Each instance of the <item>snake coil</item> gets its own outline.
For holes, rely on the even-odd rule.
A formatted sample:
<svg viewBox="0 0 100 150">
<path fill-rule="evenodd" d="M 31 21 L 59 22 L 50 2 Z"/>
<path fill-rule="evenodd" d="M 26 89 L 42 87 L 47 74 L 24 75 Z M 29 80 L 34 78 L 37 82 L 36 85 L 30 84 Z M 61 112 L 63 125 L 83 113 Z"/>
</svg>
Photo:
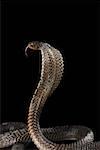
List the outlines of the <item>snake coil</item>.
<svg viewBox="0 0 100 150">
<path fill-rule="evenodd" d="M 94 138 L 93 132 L 89 128 L 82 126 L 70 126 L 64 125 L 66 126 L 57 127 L 43 128 L 41 130 L 39 123 L 39 119 L 43 108 L 47 99 L 54 91 L 58 86 L 62 78 L 64 69 L 64 63 L 62 55 L 59 50 L 56 49 L 50 45 L 46 43 L 35 41 L 29 43 L 25 50 L 25 54 L 28 55 L 28 52 L 33 52 L 37 50 L 41 51 L 42 61 L 41 73 L 40 80 L 34 93 L 32 99 L 30 103 L 28 117 L 28 122 L 26 126 L 24 123 L 12 122 L 6 123 L 2 123 L 0 126 L 0 148 L 3 148 L 8 147 L 17 143 L 28 143 L 31 139 L 39 150 L 99 150 L 100 148 L 100 142 L 93 142 Z M 64 140 L 74 140 L 76 141 L 70 144 L 59 144 L 59 141 L 63 141 Z"/>
</svg>

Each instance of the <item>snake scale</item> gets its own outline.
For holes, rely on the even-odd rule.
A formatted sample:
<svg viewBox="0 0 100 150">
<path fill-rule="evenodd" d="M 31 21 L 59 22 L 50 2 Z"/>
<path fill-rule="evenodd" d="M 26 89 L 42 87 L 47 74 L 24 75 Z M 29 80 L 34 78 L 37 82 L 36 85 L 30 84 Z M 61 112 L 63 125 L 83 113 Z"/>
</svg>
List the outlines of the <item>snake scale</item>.
<svg viewBox="0 0 100 150">
<path fill-rule="evenodd" d="M 21 143 L 29 143 L 31 140 L 36 145 L 36 149 L 43 150 L 100 150 L 100 142 L 94 142 L 94 135 L 92 131 L 88 127 L 82 126 L 66 126 L 68 125 L 46 128 L 40 128 L 39 120 L 40 118 L 41 113 L 47 99 L 55 90 L 58 86 L 62 78 L 64 70 L 64 63 L 62 55 L 59 50 L 58 50 L 47 43 L 40 42 L 36 41 L 34 41 L 29 43 L 25 50 L 25 53 L 28 57 L 28 54 L 37 50 L 41 51 L 42 62 L 41 69 L 41 73 L 40 80 L 34 93 L 30 103 L 28 117 L 27 125 L 23 123 L 19 122 L 6 122 L 1 124 L 0 127 L 0 148 L 4 149 L 6 147 L 12 146 L 12 150 L 17 150 L 16 145 L 16 144 Z M 62 141 L 67 141 L 65 140 L 70 140 L 68 141 L 74 140 L 74 142 L 68 144 L 62 143 L 59 142 Z M 20 150 L 24 149 L 23 145 L 20 145 Z"/>
</svg>

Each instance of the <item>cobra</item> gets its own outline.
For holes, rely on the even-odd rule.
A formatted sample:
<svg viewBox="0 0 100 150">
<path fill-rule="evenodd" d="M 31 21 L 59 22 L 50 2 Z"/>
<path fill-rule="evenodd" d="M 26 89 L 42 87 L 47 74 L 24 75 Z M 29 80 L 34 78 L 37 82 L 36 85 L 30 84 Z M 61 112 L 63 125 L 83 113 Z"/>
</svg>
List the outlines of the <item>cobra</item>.
<svg viewBox="0 0 100 150">
<path fill-rule="evenodd" d="M 60 126 L 56 127 L 45 128 L 41 129 L 40 126 L 39 121 L 41 113 L 47 99 L 54 91 L 58 86 L 62 78 L 64 69 L 64 63 L 62 55 L 59 50 L 56 49 L 50 45 L 46 43 L 35 41 L 29 43 L 25 50 L 25 53 L 28 57 L 28 52 L 41 51 L 42 61 L 41 73 L 40 80 L 34 93 L 29 107 L 28 120 L 27 125 L 26 125 L 22 123 L 14 123 L 12 122 L 8 123 L 4 123 L 0 126 L 1 130 L 0 139 L 0 148 L 2 148 L 7 147 L 16 143 L 28 143 L 31 139 L 39 150 L 86 150 L 84 149 L 91 150 L 99 150 L 100 144 L 99 142 L 93 142 L 94 138 L 93 132 L 89 128 L 82 126 L 67 126 L 67 125 L 59 127 Z M 60 144 L 59 141 L 68 140 L 72 140 L 74 139 L 76 141 L 70 144 Z"/>
</svg>

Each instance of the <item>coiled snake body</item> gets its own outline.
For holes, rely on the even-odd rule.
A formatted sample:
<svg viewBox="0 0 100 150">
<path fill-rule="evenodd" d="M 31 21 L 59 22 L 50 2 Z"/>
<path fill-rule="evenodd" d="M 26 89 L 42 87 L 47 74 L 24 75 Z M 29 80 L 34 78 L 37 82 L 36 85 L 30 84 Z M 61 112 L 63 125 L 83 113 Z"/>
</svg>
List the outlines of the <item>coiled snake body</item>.
<svg viewBox="0 0 100 150">
<path fill-rule="evenodd" d="M 54 91 L 58 86 L 61 80 L 63 73 L 64 67 L 63 58 L 61 54 L 58 50 L 46 43 L 36 41 L 34 42 L 30 42 L 26 48 L 25 50 L 25 54 L 28 55 L 28 50 L 32 51 L 39 50 L 41 51 L 42 61 L 41 75 L 40 80 L 34 93 L 34 94 L 30 103 L 28 117 L 28 123 L 26 126 L 25 124 L 16 122 L 16 123 L 11 122 L 9 123 L 3 123 L 0 127 L 1 134 L 0 135 L 0 148 L 2 148 L 7 147 L 16 143 L 26 143 L 30 141 L 30 139 L 31 139 L 39 150 L 99 150 L 100 148 L 100 143 L 98 142 L 93 142 L 94 138 L 93 132 L 89 128 L 82 126 L 63 126 L 59 127 L 45 128 L 41 129 L 39 124 L 39 120 L 42 110 L 47 99 Z M 70 144 L 58 144 L 59 142 L 65 140 L 76 140 L 76 141 Z"/>
</svg>

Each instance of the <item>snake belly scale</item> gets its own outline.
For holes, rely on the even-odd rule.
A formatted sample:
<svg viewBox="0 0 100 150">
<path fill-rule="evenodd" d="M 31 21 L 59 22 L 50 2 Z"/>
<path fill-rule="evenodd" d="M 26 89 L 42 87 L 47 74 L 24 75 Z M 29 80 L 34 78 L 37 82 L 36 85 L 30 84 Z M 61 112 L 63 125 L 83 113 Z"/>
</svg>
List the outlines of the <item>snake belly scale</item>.
<svg viewBox="0 0 100 150">
<path fill-rule="evenodd" d="M 56 49 L 50 45 L 46 43 L 35 41 L 29 43 L 25 50 L 25 54 L 28 55 L 28 51 L 33 52 L 37 50 L 41 51 L 42 61 L 41 73 L 40 80 L 34 93 L 32 99 L 30 103 L 28 117 L 27 126 L 23 123 L 14 123 L 12 122 L 8 123 L 4 123 L 0 125 L 0 148 L 2 148 L 10 146 L 16 143 L 27 143 L 31 139 L 39 150 L 99 150 L 100 148 L 100 142 L 93 142 L 94 138 L 93 132 L 89 128 L 82 126 L 67 126 L 67 125 L 59 127 L 41 128 L 43 129 L 40 128 L 39 121 L 41 113 L 47 99 L 54 91 L 58 86 L 62 78 L 64 69 L 64 63 L 62 55 L 59 50 Z M 70 144 L 60 144 L 56 143 L 56 141 L 69 140 L 73 140 L 71 139 L 75 139 L 76 141 Z"/>
</svg>

